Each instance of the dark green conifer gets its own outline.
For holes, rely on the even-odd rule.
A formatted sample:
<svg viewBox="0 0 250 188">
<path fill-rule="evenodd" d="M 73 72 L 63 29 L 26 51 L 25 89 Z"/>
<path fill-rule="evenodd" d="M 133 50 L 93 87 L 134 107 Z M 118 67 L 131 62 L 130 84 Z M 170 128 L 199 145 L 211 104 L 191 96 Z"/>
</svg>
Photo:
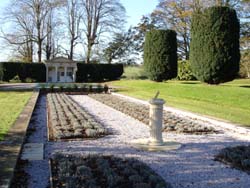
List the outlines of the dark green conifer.
<svg viewBox="0 0 250 188">
<path fill-rule="evenodd" d="M 144 66 L 147 73 L 150 79 L 154 81 L 161 81 L 169 79 L 174 78 L 177 76 L 177 45 L 176 32 L 172 30 L 152 30 L 148 32 L 147 31 L 144 47 Z"/>
<path fill-rule="evenodd" d="M 194 74 L 197 79 L 203 82 L 211 84 L 217 84 L 233 80 L 237 76 L 239 69 L 240 54 L 239 45 L 239 21 L 237 17 L 236 11 L 228 7 L 212 7 L 207 9 L 202 12 L 197 12 L 193 14 L 191 28 L 191 34 L 190 55 L 191 67 Z"/>
</svg>

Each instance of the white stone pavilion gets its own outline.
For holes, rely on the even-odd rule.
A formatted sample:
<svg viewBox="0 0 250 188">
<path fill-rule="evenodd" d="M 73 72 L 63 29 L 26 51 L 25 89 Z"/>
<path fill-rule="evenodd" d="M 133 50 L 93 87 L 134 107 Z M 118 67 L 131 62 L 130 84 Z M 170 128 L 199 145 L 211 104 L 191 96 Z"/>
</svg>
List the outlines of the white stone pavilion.
<svg viewBox="0 0 250 188">
<path fill-rule="evenodd" d="M 62 83 L 71 82 L 75 82 L 76 79 L 77 63 L 73 61 L 63 57 L 58 57 L 47 61 L 45 61 L 46 71 L 46 82 L 51 82 L 55 83 L 58 82 Z"/>
</svg>

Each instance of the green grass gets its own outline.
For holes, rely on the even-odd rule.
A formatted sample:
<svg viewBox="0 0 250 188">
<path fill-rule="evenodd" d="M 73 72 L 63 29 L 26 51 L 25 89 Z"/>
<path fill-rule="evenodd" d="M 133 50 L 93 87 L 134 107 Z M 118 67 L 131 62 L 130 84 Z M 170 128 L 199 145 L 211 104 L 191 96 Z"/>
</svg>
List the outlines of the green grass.
<svg viewBox="0 0 250 188">
<path fill-rule="evenodd" d="M 33 92 L 10 92 L 0 91 L 0 136 L 0 140 L 3 140 L 6 134 L 17 118 L 23 109 L 23 108 L 26 104 L 29 98 L 31 97 L 32 93 Z"/>
<path fill-rule="evenodd" d="M 238 123 L 246 126 L 250 126 L 250 80 L 237 80 L 220 85 L 209 85 L 201 83 L 197 81 L 171 81 L 160 83 L 154 82 L 147 80 L 122 80 L 120 81 L 111 82 L 113 86 L 119 86 L 118 92 L 127 95 L 135 97 L 141 99 L 148 100 L 154 96 L 157 91 L 160 91 L 160 98 L 166 99 L 166 105 L 209 116 L 215 117 L 221 119 L 227 120 L 234 123 Z"/>
<path fill-rule="evenodd" d="M 142 66 L 125 66 L 124 69 L 124 74 L 122 76 L 123 79 L 146 79 L 147 77 L 147 76 Z"/>
</svg>

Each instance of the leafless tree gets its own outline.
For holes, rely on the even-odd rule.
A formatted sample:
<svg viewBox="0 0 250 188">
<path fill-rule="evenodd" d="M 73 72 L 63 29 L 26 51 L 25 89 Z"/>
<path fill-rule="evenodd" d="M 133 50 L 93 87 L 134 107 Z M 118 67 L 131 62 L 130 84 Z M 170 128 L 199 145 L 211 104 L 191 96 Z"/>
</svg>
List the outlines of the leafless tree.
<svg viewBox="0 0 250 188">
<path fill-rule="evenodd" d="M 86 39 L 86 63 L 90 63 L 90 58 L 92 54 L 92 49 L 94 45 L 98 44 L 99 40 L 103 35 L 106 32 L 111 32 L 115 30 L 117 30 L 121 28 L 124 22 L 125 18 L 125 9 L 118 0 L 81 0 L 81 6 L 83 10 L 83 19 L 84 31 Z"/>
<path fill-rule="evenodd" d="M 32 62 L 33 60 L 33 50 L 34 52 L 33 37 L 34 32 L 33 25 L 28 21 L 30 20 L 30 16 L 26 14 L 23 14 L 23 10 L 16 7 L 14 2 L 13 4 L 7 8 L 3 21 L 6 22 L 11 22 L 15 28 L 15 29 L 8 32 L 6 33 L 2 28 L 2 36 L 8 44 L 12 45 L 15 56 L 20 60 L 26 62 Z"/>
<path fill-rule="evenodd" d="M 46 38 L 43 45 L 44 47 L 44 49 L 46 60 L 51 60 L 49 59 L 53 58 L 60 53 L 60 44 L 58 43 L 60 36 L 62 39 L 61 32 L 62 20 L 61 21 L 60 15 L 59 13 L 61 8 L 65 6 L 67 4 L 63 1 L 59 0 L 55 1 L 48 7 L 50 9 L 47 16 L 46 21 Z"/>
<path fill-rule="evenodd" d="M 69 59 L 73 60 L 74 56 L 74 50 L 81 36 L 81 27 L 80 29 L 82 18 L 82 11 L 79 9 L 80 5 L 80 1 L 78 0 L 66 0 L 66 15 L 67 19 L 66 22 L 67 28 L 69 35 L 70 46 L 69 47 L 69 51 L 67 54 Z"/>
<path fill-rule="evenodd" d="M 9 38 L 16 38 L 17 44 L 21 45 L 22 43 L 27 45 L 28 43 L 33 43 L 29 45 L 29 47 L 33 46 L 34 42 L 37 46 L 37 57 L 39 64 L 42 60 L 42 49 L 44 40 L 48 37 L 48 40 L 50 40 L 48 36 L 51 32 L 52 27 L 49 25 L 52 23 L 50 19 L 52 9 L 60 3 L 60 0 L 14 0 L 10 4 L 8 14 L 9 21 L 12 21 L 13 25 L 12 34 L 7 34 L 5 38 L 10 42 Z M 22 28 L 22 35 L 16 35 L 16 28 Z M 33 48 L 32 49 L 33 54 Z"/>
<path fill-rule="evenodd" d="M 158 5 L 151 15 L 153 18 L 158 23 L 159 27 L 164 29 L 169 28 L 174 30 L 177 32 L 178 40 L 178 53 L 181 59 L 189 59 L 190 43 L 190 37 L 191 17 L 192 13 L 196 7 L 195 8 L 192 0 L 160 0 Z"/>
</svg>

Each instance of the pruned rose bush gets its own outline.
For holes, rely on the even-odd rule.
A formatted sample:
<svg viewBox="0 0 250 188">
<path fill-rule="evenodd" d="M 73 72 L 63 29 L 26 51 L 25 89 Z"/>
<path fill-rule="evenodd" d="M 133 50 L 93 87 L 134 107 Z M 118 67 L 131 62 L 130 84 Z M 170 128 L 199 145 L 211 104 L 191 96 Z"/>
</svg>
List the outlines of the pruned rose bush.
<svg viewBox="0 0 250 188">
<path fill-rule="evenodd" d="M 77 104 L 65 94 L 61 93 L 49 93 L 47 97 L 49 116 L 49 122 L 53 137 L 55 140 L 62 139 L 85 138 L 96 138 L 107 134 L 106 129 L 99 123 L 87 112 Z"/>
<path fill-rule="evenodd" d="M 87 188 L 127 188 L 171 188 L 170 184 L 165 182 L 164 180 L 145 164 L 139 161 L 134 159 L 124 158 L 119 158 L 112 156 L 89 155 L 87 156 L 76 156 L 70 155 L 56 154 L 52 160 L 51 164 L 52 166 L 52 175 L 53 187 L 55 188 L 59 187 L 76 188 L 86 187 Z"/>
</svg>

